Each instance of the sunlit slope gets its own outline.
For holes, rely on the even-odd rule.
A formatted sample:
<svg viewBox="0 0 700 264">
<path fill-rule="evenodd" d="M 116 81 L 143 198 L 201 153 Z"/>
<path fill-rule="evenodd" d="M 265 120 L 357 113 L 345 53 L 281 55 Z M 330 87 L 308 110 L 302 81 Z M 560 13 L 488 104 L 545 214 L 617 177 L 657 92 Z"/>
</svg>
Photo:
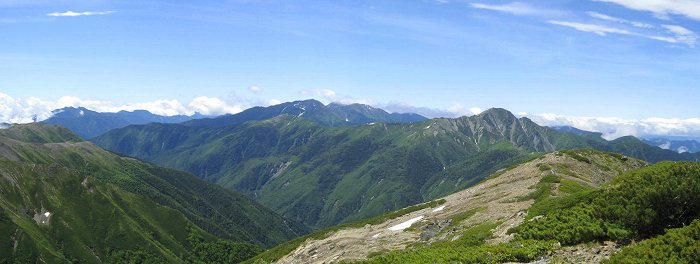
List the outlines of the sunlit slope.
<svg viewBox="0 0 700 264">
<path fill-rule="evenodd" d="M 477 257 L 476 252 L 532 253 L 531 261 L 540 253 L 550 250 L 550 244 L 538 242 L 521 249 L 511 247 L 515 236 L 506 232 L 511 228 L 520 225 L 526 219 L 542 214 L 547 209 L 554 207 L 549 205 L 556 197 L 574 197 L 612 181 L 620 174 L 645 166 L 645 162 L 619 155 L 588 150 L 577 150 L 548 154 L 493 175 L 479 184 L 436 201 L 425 207 L 410 207 L 416 210 L 402 210 L 381 221 L 369 221 L 344 227 L 334 227 L 282 245 L 260 255 L 252 262 L 263 262 L 278 261 L 282 263 L 320 263 L 332 261 L 365 259 L 376 255 L 375 263 L 391 262 L 400 263 L 414 259 L 419 263 L 429 262 L 429 258 L 446 260 L 450 258 L 466 257 L 471 254 Z M 528 262 L 527 258 L 512 258 L 504 260 Z M 417 247 L 425 248 L 416 252 L 402 250 Z M 424 253 L 421 259 L 416 256 Z M 444 258 L 437 256 L 438 251 Z"/>
<path fill-rule="evenodd" d="M 0 253 L 3 259 L 19 261 L 37 259 L 52 263 L 76 260 L 91 262 L 109 262 L 110 258 L 130 251 L 147 252 L 169 262 L 186 262 L 192 257 L 194 244 L 188 240 L 188 235 L 211 241 L 222 239 L 271 246 L 297 236 L 303 229 L 286 222 L 283 218 L 242 196 L 182 172 L 161 168 L 129 158 L 122 158 L 79 139 L 64 129 L 47 125 L 30 124 L 16 126 L 0 131 L 0 207 L 0 231 L 4 240 Z"/>
<path fill-rule="evenodd" d="M 643 158 L 653 162 L 664 159 L 693 159 L 693 155 L 677 153 L 650 146 L 638 140 L 625 138 L 613 141 L 567 133 L 540 126 L 526 118 L 518 118 L 504 109 L 490 109 L 479 115 L 452 119 L 436 119 L 410 124 L 395 124 L 373 123 L 363 125 L 339 127 L 322 126 L 301 116 L 282 115 L 267 120 L 227 126 L 208 127 L 156 124 L 129 127 L 112 131 L 94 140 L 96 144 L 116 152 L 148 160 L 160 165 L 185 170 L 210 181 L 247 194 L 286 217 L 320 228 L 365 218 L 446 195 L 467 188 L 496 171 L 528 159 L 537 154 L 568 148 L 590 148 L 621 153 Z"/>
</svg>

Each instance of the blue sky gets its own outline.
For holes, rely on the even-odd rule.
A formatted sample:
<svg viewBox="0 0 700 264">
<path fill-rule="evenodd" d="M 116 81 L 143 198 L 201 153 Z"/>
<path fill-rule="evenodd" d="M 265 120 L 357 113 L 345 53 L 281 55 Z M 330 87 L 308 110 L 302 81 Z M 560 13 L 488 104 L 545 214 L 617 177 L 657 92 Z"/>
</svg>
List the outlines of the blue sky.
<svg viewBox="0 0 700 264">
<path fill-rule="evenodd" d="M 0 0 L 0 120 L 19 122 L 34 114 L 45 116 L 49 108 L 78 104 L 102 111 L 143 108 L 162 114 L 189 114 L 195 111 L 216 114 L 239 111 L 251 106 L 316 97 L 324 102 L 367 103 L 394 111 L 413 111 L 428 115 L 468 115 L 490 107 L 502 107 L 546 124 L 572 124 L 593 130 L 616 130 L 610 135 L 667 133 L 700 135 L 700 86 L 700 49 L 697 35 L 700 30 L 700 1 L 683 0 L 517 1 L 408 0 L 404 1 L 311 1 L 236 0 L 226 1 L 84 1 Z"/>
</svg>

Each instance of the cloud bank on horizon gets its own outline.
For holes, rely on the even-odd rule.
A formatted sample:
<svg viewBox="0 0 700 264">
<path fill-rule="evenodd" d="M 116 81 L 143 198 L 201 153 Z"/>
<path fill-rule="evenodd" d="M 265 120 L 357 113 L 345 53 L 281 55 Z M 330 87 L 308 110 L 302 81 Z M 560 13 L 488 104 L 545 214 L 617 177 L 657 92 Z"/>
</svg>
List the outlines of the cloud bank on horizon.
<svg viewBox="0 0 700 264">
<path fill-rule="evenodd" d="M 123 104 L 116 104 L 107 101 L 93 100 L 87 100 L 72 96 L 63 96 L 56 100 L 46 100 L 35 97 L 23 98 L 14 98 L 9 95 L 0 92 L 0 122 L 13 123 L 26 123 L 33 122 L 35 119 L 40 121 L 50 118 L 53 110 L 55 110 L 66 107 L 82 107 L 99 112 L 114 112 L 123 111 L 146 110 L 152 113 L 165 116 L 184 115 L 191 115 L 198 113 L 204 115 L 217 115 L 237 113 L 249 107 L 249 105 L 243 102 L 235 103 L 229 103 L 219 98 L 213 97 L 201 96 L 193 98 L 189 103 L 183 103 L 178 100 L 172 99 L 164 99 L 147 102 Z"/>
<path fill-rule="evenodd" d="M 222 114 L 239 112 L 251 106 L 277 104 L 295 99 L 316 98 L 323 102 L 363 103 L 394 112 L 411 112 L 430 117 L 451 117 L 477 114 L 491 106 L 542 114 L 522 114 L 543 125 L 566 125 L 603 133 L 607 139 L 625 135 L 686 135 L 700 137 L 696 116 L 700 116 L 696 103 L 699 99 L 700 68 L 696 59 L 700 56 L 700 0 L 608 0 L 562 1 L 510 0 L 492 1 L 434 0 L 416 1 L 336 1 L 308 0 L 304 5 L 290 4 L 282 0 L 250 1 L 206 1 L 195 4 L 166 1 L 41 1 L 1 1 L 0 36 L 0 122 L 25 122 L 48 118 L 54 109 L 70 106 L 81 106 L 103 112 L 144 109 L 160 115 Z M 254 99 L 221 95 L 233 87 L 246 87 L 238 90 Z"/>
<path fill-rule="evenodd" d="M 86 100 L 71 96 L 64 96 L 54 101 L 41 99 L 34 97 L 24 99 L 20 98 L 15 98 L 0 92 L 0 123 L 29 123 L 35 120 L 40 121 L 50 118 L 53 110 L 68 107 L 82 107 L 99 112 L 109 112 L 145 110 L 155 114 L 168 116 L 179 115 L 192 115 L 196 113 L 207 115 L 213 115 L 234 114 L 256 105 L 250 101 L 241 100 L 237 102 L 230 102 L 214 97 L 200 96 L 193 99 L 188 103 L 183 103 L 177 100 L 159 100 L 148 102 L 119 105 L 104 101 L 94 100 Z M 526 117 L 540 125 L 547 126 L 571 126 L 584 130 L 602 133 L 604 138 L 610 140 L 629 135 L 638 137 L 661 136 L 682 136 L 700 139 L 700 118 L 690 118 L 686 119 L 653 117 L 639 120 L 610 117 L 583 117 L 562 115 L 550 113 L 534 114 L 519 112 L 517 116 Z M 390 112 L 409 113 L 417 113 L 430 118 L 443 117 L 452 118 L 462 116 L 469 116 L 481 113 L 483 109 L 479 107 L 465 107 L 461 105 L 454 105 L 444 109 L 438 109 L 412 106 L 404 103 L 378 103 L 364 99 L 356 99 L 338 96 L 334 91 L 327 89 L 301 91 L 300 94 L 329 103 L 331 102 L 345 104 L 361 103 L 384 109 Z M 279 99 L 272 99 L 262 106 L 267 106 L 282 103 Z"/>
</svg>

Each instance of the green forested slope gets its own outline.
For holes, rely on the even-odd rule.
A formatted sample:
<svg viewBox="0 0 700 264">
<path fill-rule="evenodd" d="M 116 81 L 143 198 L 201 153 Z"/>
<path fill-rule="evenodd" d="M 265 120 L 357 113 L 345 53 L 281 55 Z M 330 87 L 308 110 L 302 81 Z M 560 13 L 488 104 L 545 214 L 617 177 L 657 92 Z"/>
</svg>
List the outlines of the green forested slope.
<svg viewBox="0 0 700 264">
<path fill-rule="evenodd" d="M 380 124 L 335 128 L 323 127 L 297 117 L 282 116 L 265 121 L 220 128 L 209 128 L 160 125 L 133 127 L 111 133 L 99 138 L 94 142 L 114 151 L 150 160 L 161 165 L 183 169 L 230 188 L 247 193 L 265 205 L 288 217 L 316 227 L 330 226 L 345 221 L 365 218 L 443 195 L 473 184 L 498 169 L 528 158 L 530 151 L 513 147 L 511 142 L 492 143 L 484 135 L 478 145 L 472 144 L 472 138 L 460 132 L 422 123 L 413 125 Z"/>
<path fill-rule="evenodd" d="M 65 129 L 47 125 L 28 124 L 0 130 L 0 231 L 3 241 L 0 250 L 0 259 L 12 261 L 41 261 L 56 263 L 69 261 L 110 262 L 120 259 L 148 259 L 171 263 L 216 260 L 209 252 L 218 245 L 226 243 L 241 252 L 230 251 L 230 257 L 237 254 L 254 254 L 258 249 L 242 242 L 271 246 L 299 235 L 303 229 L 285 220 L 278 215 L 240 195 L 203 181 L 186 173 L 161 168 L 129 158 L 123 158 L 103 150 L 88 142 L 82 142 Z"/>
<path fill-rule="evenodd" d="M 598 190 L 588 192 L 571 199 L 557 201 L 570 205 L 561 210 L 552 210 L 546 213 L 543 218 L 533 221 L 528 221 L 510 231 L 516 233 L 516 239 L 523 240 L 532 239 L 557 241 L 564 245 L 571 245 L 593 241 L 614 240 L 624 244 L 634 240 L 642 243 L 634 243 L 612 257 L 608 262 L 615 263 L 697 263 L 700 250 L 700 238 L 698 224 L 700 217 L 700 176 L 700 163 L 690 162 L 664 162 L 628 173 L 619 177 L 612 183 Z"/>
<path fill-rule="evenodd" d="M 627 153 L 654 161 L 665 159 L 690 159 L 694 158 L 643 144 L 638 145 L 622 140 L 609 142 L 604 139 L 561 132 L 538 125 L 526 118 L 519 119 L 504 109 L 491 109 L 479 115 L 454 119 L 436 119 L 410 124 L 386 124 L 382 123 L 343 127 L 327 127 L 307 120 L 302 116 L 283 115 L 263 121 L 226 126 L 195 126 L 154 124 L 129 127 L 112 131 L 94 140 L 96 144 L 116 152 L 152 161 L 160 165 L 182 169 L 226 187 L 246 193 L 285 216 L 318 228 L 377 215 L 381 213 L 442 196 L 470 186 L 497 170 L 527 159 L 534 154 L 565 148 L 580 148 L 585 147 Z"/>
</svg>

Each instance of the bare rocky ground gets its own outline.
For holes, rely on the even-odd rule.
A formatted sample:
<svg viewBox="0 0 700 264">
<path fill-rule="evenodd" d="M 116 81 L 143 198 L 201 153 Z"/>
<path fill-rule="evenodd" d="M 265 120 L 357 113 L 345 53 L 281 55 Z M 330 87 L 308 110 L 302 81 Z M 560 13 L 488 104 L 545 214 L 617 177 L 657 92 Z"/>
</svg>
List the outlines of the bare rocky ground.
<svg viewBox="0 0 700 264">
<path fill-rule="evenodd" d="M 543 259 L 548 263 L 566 264 L 585 263 L 599 263 L 604 260 L 609 258 L 614 253 L 620 250 L 620 246 L 614 242 L 607 241 L 603 243 L 582 244 L 574 246 L 562 247 Z"/>
<path fill-rule="evenodd" d="M 643 162 L 631 160 L 617 166 L 603 168 L 596 162 L 589 164 L 558 153 L 552 153 L 504 172 L 500 175 L 486 180 L 470 188 L 442 198 L 447 202 L 433 208 L 427 208 L 398 217 L 377 225 L 367 225 L 362 228 L 342 229 L 322 240 L 308 240 L 277 263 L 331 263 L 343 260 L 355 260 L 364 259 L 374 254 L 402 249 L 419 242 L 432 242 L 455 238 L 463 229 L 485 223 L 502 223 L 492 231 L 494 236 L 486 242 L 492 244 L 506 242 L 512 240 L 512 235 L 506 234 L 507 230 L 522 223 L 527 215 L 527 209 L 532 205 L 533 200 L 520 201 L 519 197 L 525 196 L 533 191 L 535 186 L 544 175 L 551 173 L 592 186 L 597 186 L 610 180 L 621 172 L 634 168 L 644 166 Z M 618 249 L 617 245 L 597 244 L 561 248 L 543 258 L 542 262 L 567 263 L 598 263 Z M 449 230 L 442 230 L 450 225 L 453 217 L 463 214 L 472 210 L 477 210 L 475 214 Z M 417 217 L 423 217 L 408 229 L 393 231 L 390 228 Z M 551 171 L 540 169 L 539 164 L 548 164 L 552 167 Z M 601 157 L 603 162 L 610 157 Z"/>
</svg>

